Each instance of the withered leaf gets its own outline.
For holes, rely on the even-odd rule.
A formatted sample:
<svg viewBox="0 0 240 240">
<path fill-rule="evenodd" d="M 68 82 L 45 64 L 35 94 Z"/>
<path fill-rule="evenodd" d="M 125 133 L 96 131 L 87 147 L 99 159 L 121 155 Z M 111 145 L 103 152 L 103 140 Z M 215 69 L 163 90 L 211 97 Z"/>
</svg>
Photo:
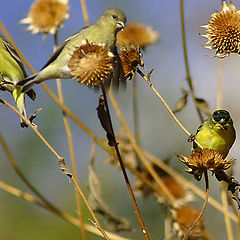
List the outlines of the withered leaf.
<svg viewBox="0 0 240 240">
<path fill-rule="evenodd" d="M 183 88 L 180 90 L 182 91 L 182 95 L 183 95 L 177 102 L 175 106 L 175 110 L 174 108 L 173 113 L 175 113 L 179 112 L 184 109 L 185 105 L 186 106 L 188 98 L 188 91 Z"/>
<path fill-rule="evenodd" d="M 197 107 L 203 112 L 207 115 L 209 116 L 211 115 L 211 111 L 210 110 L 209 105 L 206 100 L 205 100 L 201 98 L 196 98 L 194 99 L 195 103 L 196 108 Z"/>
<path fill-rule="evenodd" d="M 97 109 L 97 111 L 98 117 L 103 128 L 106 132 L 106 136 L 108 140 L 108 144 L 111 146 L 114 146 L 114 136 L 111 129 L 110 124 L 110 123 L 107 112 L 105 108 L 105 104 L 103 99 L 100 96 L 99 99 L 99 103 Z"/>
<path fill-rule="evenodd" d="M 127 219 L 116 215 L 105 202 L 102 197 L 101 188 L 101 186 L 98 178 L 94 170 L 93 163 L 93 158 L 91 162 L 90 160 L 89 169 L 89 186 L 90 192 L 89 199 L 89 203 L 92 209 L 102 215 L 104 220 L 105 225 L 111 230 L 114 231 L 130 231 L 131 229 L 130 225 Z"/>
</svg>

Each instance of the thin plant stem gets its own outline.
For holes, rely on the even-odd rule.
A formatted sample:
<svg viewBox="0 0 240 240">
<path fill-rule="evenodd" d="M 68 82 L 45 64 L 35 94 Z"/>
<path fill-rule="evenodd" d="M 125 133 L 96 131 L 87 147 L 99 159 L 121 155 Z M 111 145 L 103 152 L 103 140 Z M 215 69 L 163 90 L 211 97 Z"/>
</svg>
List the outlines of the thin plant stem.
<svg viewBox="0 0 240 240">
<path fill-rule="evenodd" d="M 28 193 L 23 192 L 20 190 L 1 181 L 0 182 L 0 188 L 5 191 L 15 196 L 23 199 L 27 201 L 35 204 L 46 209 L 47 210 L 55 214 L 59 217 L 72 224 L 78 227 L 79 227 L 79 223 L 77 219 L 67 214 L 60 211 L 55 211 L 55 210 L 44 203 L 40 201 L 30 194 Z"/>
<path fill-rule="evenodd" d="M 119 107 L 111 89 L 109 89 L 109 96 L 113 105 L 113 106 L 122 125 L 134 149 L 138 155 L 140 159 L 146 168 L 152 176 L 161 190 L 164 197 L 167 202 L 172 206 L 175 200 L 175 198 L 174 197 L 160 178 L 153 167 L 146 159 L 142 151 L 136 142 L 133 135 L 130 130 L 127 124 Z"/>
<path fill-rule="evenodd" d="M 82 198 L 89 211 L 92 216 L 94 220 L 94 224 L 102 234 L 103 235 L 105 239 L 109 240 L 108 236 L 107 235 L 101 226 L 100 223 L 96 217 L 95 213 L 94 212 L 88 202 L 86 198 L 77 181 L 68 167 L 65 163 L 64 159 L 59 159 L 61 160 L 58 160 L 59 167 L 61 168 L 63 174 L 64 174 L 70 178 L 73 182 L 78 192 Z"/>
<path fill-rule="evenodd" d="M 31 122 L 10 104 L 4 100 L 0 99 L 0 102 L 4 104 L 8 107 L 14 111 L 27 122 L 28 125 L 31 126 L 31 127 L 40 138 L 54 154 L 58 159 L 59 162 L 64 160 L 64 158 L 58 155 L 58 154 L 45 139 L 37 129 L 33 126 Z M 98 221 L 95 216 L 95 215 L 93 211 L 89 205 L 86 199 L 81 190 L 77 181 L 68 168 L 68 171 L 72 177 L 71 179 L 72 179 L 77 189 L 84 201 L 93 217 L 100 231 L 102 232 L 103 230 L 100 225 Z M 105 236 L 107 240 L 108 239 L 105 233 L 103 232 L 104 238 Z"/>
<path fill-rule="evenodd" d="M 125 169 L 123 161 L 119 150 L 117 140 L 116 142 L 115 134 L 114 132 L 112 123 L 109 109 L 108 102 L 105 89 L 104 84 L 105 83 L 101 82 L 101 88 L 105 105 L 111 132 L 113 137 L 114 145 L 114 146 L 117 156 L 126 184 L 135 210 L 141 227 L 146 240 L 150 240 L 150 238 L 148 232 L 146 228 L 143 220 L 140 213 L 131 185 Z"/>
<path fill-rule="evenodd" d="M 74 150 L 72 138 L 72 134 L 69 122 L 65 111 L 62 110 L 62 112 L 63 120 L 67 136 L 69 151 L 72 166 L 73 174 L 74 176 L 77 181 L 78 183 L 79 181 L 78 180 L 76 164 Z M 74 192 L 75 192 L 77 207 L 77 212 L 78 214 L 81 231 L 82 236 L 83 240 L 86 240 L 86 233 L 84 227 L 84 222 L 82 214 L 82 211 L 81 200 L 76 188 L 75 188 Z M 59 100 L 62 103 L 64 103 L 64 99 L 63 94 L 61 79 L 56 79 L 57 88 Z M 56 49 L 58 45 L 58 41 L 57 30 L 56 33 L 54 35 L 54 49 Z"/>
<path fill-rule="evenodd" d="M 51 212 L 62 219 L 70 223 L 78 228 L 79 228 L 79 220 L 76 218 L 63 212 L 58 212 L 60 213 L 55 212 L 50 208 L 42 202 L 36 199 L 35 197 L 28 193 L 23 192 L 20 190 L 1 181 L 0 182 L 0 189 L 1 189 L 8 193 L 25 200 L 29 202 L 37 205 Z M 89 224 L 84 224 L 85 229 L 89 232 L 102 237 L 102 235 L 96 227 Z M 109 237 L 109 239 L 116 240 L 130 240 L 129 238 L 125 238 L 117 235 L 113 233 L 106 231 L 105 230 L 106 233 Z"/>
<path fill-rule="evenodd" d="M 158 97 L 164 105 L 172 117 L 176 122 L 179 126 L 189 137 L 193 135 L 183 126 L 183 125 L 177 118 L 170 108 L 169 106 L 164 99 L 156 89 L 152 83 L 151 83 L 149 78 L 142 73 L 138 68 L 137 70 L 138 72 L 144 79 L 149 85 L 154 92 Z M 195 139 L 194 141 L 201 149 L 202 147 Z"/>
<path fill-rule="evenodd" d="M 80 0 L 82 9 L 83 16 L 85 24 L 87 27 L 89 24 L 89 17 L 87 9 L 86 2 L 85 0 Z"/>
<path fill-rule="evenodd" d="M 47 141 L 43 136 L 31 122 L 22 114 L 15 108 L 10 104 L 6 101 L 2 99 L 0 99 L 0 102 L 7 106 L 7 107 L 11 109 L 16 113 L 23 119 L 24 119 L 25 123 L 26 121 L 27 123 L 34 131 L 44 143 L 49 149 L 59 160 L 63 158 L 55 151 L 55 150 Z"/>
<path fill-rule="evenodd" d="M 16 172 L 17 174 L 20 178 L 33 193 L 47 206 L 52 210 L 50 211 L 59 212 L 61 211 L 58 209 L 43 196 L 28 180 L 25 176 L 21 170 L 18 166 L 6 143 L 3 137 L 0 132 L 0 142 L 4 151 L 7 156 L 10 163 Z"/>
<path fill-rule="evenodd" d="M 133 98 L 132 96 L 133 104 L 133 117 L 134 133 L 137 144 L 140 146 L 140 139 L 139 122 L 138 106 L 137 95 L 137 80 L 135 75 L 132 80 L 132 92 Z M 137 163 L 139 169 L 141 169 L 141 162 L 136 152 L 135 151 L 135 155 Z"/>
<path fill-rule="evenodd" d="M 132 84 L 133 100 L 133 114 L 134 130 L 135 138 L 138 145 L 140 145 L 140 140 L 139 123 L 138 111 L 137 100 L 137 85 L 136 76 L 134 76 L 132 80 Z"/>
<path fill-rule="evenodd" d="M 203 199 L 205 198 L 205 193 L 198 187 L 194 185 L 194 184 L 187 180 L 181 175 L 167 165 L 162 161 L 152 154 L 146 151 L 144 153 L 147 158 L 148 158 L 150 162 L 154 163 L 154 164 L 163 170 L 171 176 L 178 182 L 187 189 L 189 189 Z M 222 205 L 212 197 L 209 197 L 209 204 L 210 204 L 220 212 L 224 213 L 223 212 Z M 239 222 L 239 218 L 234 214 L 230 212 L 229 211 L 229 216 L 233 221 L 237 223 Z"/>
<path fill-rule="evenodd" d="M 205 121 L 200 110 L 198 106 L 196 106 L 195 101 L 196 98 L 193 85 L 192 84 L 192 79 L 190 75 L 189 63 L 188 59 L 186 43 L 185 25 L 184 18 L 184 11 L 183 0 L 180 0 L 180 4 L 181 20 L 182 39 L 182 40 L 184 56 L 184 59 L 186 71 L 186 79 L 189 86 L 189 87 L 191 94 L 192 99 L 197 111 L 199 117 L 201 122 Z"/>
<path fill-rule="evenodd" d="M 222 181 L 221 184 L 221 191 L 222 205 L 224 214 L 224 218 L 226 227 L 227 237 L 228 235 L 228 240 L 234 240 L 233 232 L 232 227 L 231 221 L 229 217 L 229 212 L 227 196 L 226 187 L 224 183 Z"/>
<path fill-rule="evenodd" d="M 204 203 L 201 210 L 199 215 L 198 217 L 194 222 L 191 227 L 189 227 L 185 234 L 184 238 L 182 239 L 184 240 L 188 239 L 189 236 L 191 232 L 198 223 L 200 222 L 205 210 L 206 206 L 208 202 L 209 194 L 209 183 L 207 171 L 206 169 L 204 172 L 205 181 L 206 193 Z"/>
<path fill-rule="evenodd" d="M 217 109 L 222 109 L 222 86 L 223 76 L 222 78 L 223 72 L 223 59 L 219 59 L 218 62 L 218 79 L 217 94 Z"/>
</svg>

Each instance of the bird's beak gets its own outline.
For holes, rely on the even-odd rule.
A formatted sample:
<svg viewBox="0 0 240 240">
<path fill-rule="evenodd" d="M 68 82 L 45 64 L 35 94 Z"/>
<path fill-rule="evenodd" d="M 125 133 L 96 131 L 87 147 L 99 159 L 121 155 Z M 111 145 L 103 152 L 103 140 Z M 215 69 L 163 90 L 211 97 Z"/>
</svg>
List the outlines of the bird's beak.
<svg viewBox="0 0 240 240">
<path fill-rule="evenodd" d="M 117 23 L 118 28 L 121 30 L 123 30 L 125 26 L 124 22 L 121 21 Z"/>
</svg>

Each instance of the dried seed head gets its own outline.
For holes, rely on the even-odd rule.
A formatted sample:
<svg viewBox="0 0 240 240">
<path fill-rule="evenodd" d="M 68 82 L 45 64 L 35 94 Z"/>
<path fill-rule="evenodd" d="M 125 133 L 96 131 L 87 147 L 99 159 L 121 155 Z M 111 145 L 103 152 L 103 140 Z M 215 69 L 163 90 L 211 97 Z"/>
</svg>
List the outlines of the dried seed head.
<svg viewBox="0 0 240 240">
<path fill-rule="evenodd" d="M 56 33 L 57 27 L 63 26 L 63 21 L 68 18 L 69 18 L 69 14 L 68 13 L 69 9 L 68 0 L 38 0 L 33 3 L 27 16 L 27 17 L 21 20 L 20 23 L 26 24 L 30 24 L 28 28 L 26 29 L 32 31 L 33 34 L 40 32 L 44 33 L 45 34 L 49 33 L 54 34 Z"/>
<path fill-rule="evenodd" d="M 198 217 L 200 213 L 199 210 L 194 207 L 190 205 L 186 205 L 179 207 L 176 211 L 176 223 L 178 224 L 179 228 L 179 235 L 184 235 L 184 234 L 188 229 L 188 228 L 192 226 L 192 225 Z M 202 218 L 201 219 L 198 223 L 193 229 L 188 239 L 198 239 L 203 235 L 204 229 L 204 222 Z"/>
<path fill-rule="evenodd" d="M 237 10 L 230 0 L 229 7 L 224 0 L 223 5 L 222 11 L 213 13 L 208 24 L 202 27 L 206 29 L 207 35 L 201 35 L 209 40 L 206 44 L 205 48 L 216 49 L 216 57 L 223 57 L 227 56 L 231 53 L 240 53 L 240 10 Z"/>
<path fill-rule="evenodd" d="M 156 43 L 157 39 L 158 39 L 159 33 L 158 31 L 154 31 L 151 26 L 146 26 L 140 23 L 128 23 L 123 31 L 119 32 L 117 36 L 117 42 L 119 46 L 122 43 L 126 44 L 131 43 L 132 43 L 142 48 L 149 45 Z"/>
<path fill-rule="evenodd" d="M 84 84 L 89 85 L 100 86 L 102 81 L 106 80 L 112 72 L 112 64 L 114 55 L 111 52 L 107 51 L 104 45 L 97 45 L 90 43 L 89 44 L 86 40 L 82 42 L 81 46 L 76 48 L 71 57 L 69 61 L 68 66 L 74 79 L 75 77 L 78 82 Z"/>
<path fill-rule="evenodd" d="M 142 67 L 144 66 L 144 64 L 142 60 L 142 54 L 139 47 L 137 45 L 130 43 L 126 44 L 122 44 L 119 46 L 120 50 L 120 54 L 119 54 L 123 68 L 124 74 L 124 78 L 127 79 L 131 79 L 135 73 L 135 72 L 137 69 L 138 65 Z"/>
<path fill-rule="evenodd" d="M 189 167 L 188 171 L 187 169 L 186 171 L 194 175 L 194 177 L 198 180 L 202 179 L 201 178 L 203 173 L 207 170 L 209 170 L 215 173 L 218 172 L 223 171 L 227 169 L 233 165 L 234 160 L 227 160 L 223 159 L 223 155 L 218 152 L 214 150 L 208 149 L 203 149 L 201 150 L 195 150 L 188 158 L 184 156 L 181 155 L 177 155 L 180 161 L 181 161 Z"/>
</svg>

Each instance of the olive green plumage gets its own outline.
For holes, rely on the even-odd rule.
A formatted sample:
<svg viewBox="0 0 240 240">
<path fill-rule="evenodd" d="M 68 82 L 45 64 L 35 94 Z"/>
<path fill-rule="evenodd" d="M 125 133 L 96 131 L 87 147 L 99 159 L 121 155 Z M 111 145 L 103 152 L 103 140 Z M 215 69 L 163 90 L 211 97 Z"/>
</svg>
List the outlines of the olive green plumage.
<svg viewBox="0 0 240 240">
<path fill-rule="evenodd" d="M 0 34 L 0 90 L 4 91 L 6 90 L 12 93 L 13 96 L 20 113 L 21 113 L 26 117 L 27 117 L 25 104 L 25 94 L 21 92 L 21 89 L 15 87 L 15 83 L 16 84 L 21 80 L 27 77 L 27 73 L 26 72 L 19 56 L 13 46 L 7 38 Z M 33 90 L 28 90 L 26 93 L 33 101 L 36 97 L 35 93 Z M 27 127 L 27 124 L 23 121 L 25 120 L 21 119 L 21 126 L 23 127 Z"/>
<path fill-rule="evenodd" d="M 198 128 L 195 138 L 198 143 L 204 148 L 215 150 L 219 152 L 223 155 L 223 159 L 224 158 L 226 157 L 236 138 L 236 135 L 232 120 L 230 114 L 225 110 L 217 110 L 213 112 L 213 114 L 209 118 L 205 120 L 203 124 Z M 198 148 L 198 147 L 195 143 L 194 145 L 194 149 Z"/>
<path fill-rule="evenodd" d="M 69 67 L 68 68 L 68 63 L 74 50 L 87 40 L 89 43 L 100 44 L 105 44 L 108 51 L 111 51 L 115 56 L 113 67 L 113 74 L 112 78 L 113 84 L 118 85 L 119 81 L 124 81 L 123 74 L 122 66 L 117 53 L 116 46 L 116 36 L 119 31 L 123 28 L 126 21 L 126 17 L 124 13 L 119 9 L 111 8 L 104 11 L 102 15 L 91 25 L 87 27 L 82 28 L 79 32 L 71 36 L 67 39 L 56 49 L 47 62 L 43 67 L 40 72 L 18 83 L 19 86 L 23 86 L 23 90 L 24 92 L 30 89 L 33 85 L 41 82 L 45 80 L 59 78 L 66 78 L 64 79 L 72 78 Z"/>
</svg>

